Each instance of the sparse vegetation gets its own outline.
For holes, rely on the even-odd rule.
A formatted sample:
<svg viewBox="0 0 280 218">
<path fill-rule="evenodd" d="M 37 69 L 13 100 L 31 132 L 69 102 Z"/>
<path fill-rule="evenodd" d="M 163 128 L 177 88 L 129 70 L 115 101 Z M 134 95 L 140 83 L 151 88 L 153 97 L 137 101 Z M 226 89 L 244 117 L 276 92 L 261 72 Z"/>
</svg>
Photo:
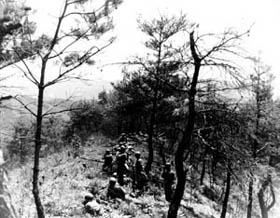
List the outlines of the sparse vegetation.
<svg viewBox="0 0 280 218">
<path fill-rule="evenodd" d="M 10 160 L 6 163 L 1 159 L 0 173 L 3 178 L 0 182 L 0 191 L 7 189 L 19 218 L 69 217 L 78 218 L 99 217 L 103 218 L 112 217 L 163 217 L 172 218 L 183 217 L 196 218 L 257 217 L 268 218 L 270 214 L 279 212 L 279 166 L 280 160 L 279 127 L 280 101 L 273 98 L 271 69 L 259 58 L 250 58 L 243 48 L 243 40 L 251 31 L 238 32 L 230 28 L 221 33 L 201 33 L 198 25 L 189 21 L 185 15 L 173 16 L 165 15 L 149 20 L 138 20 L 139 29 L 146 37 L 144 43 L 146 51 L 132 60 L 123 62 L 123 79 L 113 84 L 112 91 L 102 90 L 97 98 L 74 100 L 73 99 L 46 101 L 44 95 L 46 89 L 58 83 L 75 79 L 84 80 L 84 74 L 76 71 L 82 66 L 95 64 L 94 57 L 114 42 L 114 38 L 106 37 L 113 26 L 110 16 L 121 4 L 121 0 L 103 0 L 100 8 L 88 0 L 65 0 L 53 35 L 44 34 L 36 35 L 36 24 L 28 19 L 30 8 L 21 6 L 4 8 L 0 13 L 6 16 L 0 19 L 0 69 L 14 65 L 37 90 L 39 96 L 35 99 L 20 95 L 13 96 L 8 93 L 0 97 L 0 107 L 10 108 L 4 103 L 16 100 L 16 110 L 20 105 L 33 117 L 19 115 L 14 116 L 13 128 L 5 133 L 9 138 L 9 142 L 3 141 Z M 62 24 L 72 16 L 73 25 L 69 28 Z M 5 167 L 9 170 L 9 182 L 4 185 Z M 34 62 L 40 66 L 38 73 L 33 67 Z"/>
</svg>

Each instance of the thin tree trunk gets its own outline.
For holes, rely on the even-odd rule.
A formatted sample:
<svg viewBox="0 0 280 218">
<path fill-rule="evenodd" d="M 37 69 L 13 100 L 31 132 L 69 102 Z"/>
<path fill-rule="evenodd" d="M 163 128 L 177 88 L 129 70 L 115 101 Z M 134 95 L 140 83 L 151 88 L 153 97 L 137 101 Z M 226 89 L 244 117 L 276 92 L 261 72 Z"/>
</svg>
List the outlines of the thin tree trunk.
<svg viewBox="0 0 280 218">
<path fill-rule="evenodd" d="M 247 214 L 247 218 L 251 218 L 252 214 L 252 210 L 253 198 L 253 178 L 250 178 L 248 193 L 248 199 Z"/>
<path fill-rule="evenodd" d="M 33 186 L 33 190 L 32 190 L 36 206 L 37 212 L 39 218 L 45 218 L 44 211 L 44 209 L 41 202 L 39 194 L 38 180 L 39 176 L 39 161 L 41 145 L 41 141 L 42 121 L 43 100 L 44 88 L 40 87 L 39 87 L 38 101 L 37 112 L 36 123 L 35 142 L 35 154 L 34 159 L 33 178 L 33 183 L 32 181 Z"/>
<path fill-rule="evenodd" d="M 162 160 L 162 164 L 165 165 L 166 163 L 166 158 L 164 152 L 164 147 L 165 143 L 162 143 L 160 146 L 159 155 L 160 155 Z"/>
<path fill-rule="evenodd" d="M 117 123 L 117 136 L 121 135 L 122 131 L 122 120 L 118 118 Z"/>
<path fill-rule="evenodd" d="M 257 195 L 258 195 L 258 198 L 261 211 L 262 218 L 268 218 L 268 212 L 274 205 L 276 201 L 275 200 L 275 194 L 272 185 L 271 179 L 271 175 L 268 175 L 264 182 L 263 182 L 259 191 Z M 267 206 L 264 199 L 264 193 L 269 185 L 270 185 L 271 192 L 272 196 L 272 202 Z"/>
<path fill-rule="evenodd" d="M 253 197 L 253 184 L 254 186 L 253 177 L 253 173 L 251 170 L 251 177 L 249 182 L 248 197 L 247 214 L 247 218 L 251 218 L 252 216 Z M 252 147 L 253 152 L 252 150 L 253 155 L 252 155 L 254 160 L 256 159 L 257 155 L 257 142 L 255 139 Z M 256 123 L 256 133 L 255 133 L 257 137 L 258 132 L 259 124 L 258 120 Z M 259 119 L 259 116 L 257 116 L 257 120 Z"/>
<path fill-rule="evenodd" d="M 252 176 L 254 175 L 251 175 L 250 182 L 249 181 L 248 198 L 247 214 L 247 218 L 251 218 L 252 216 L 253 195 L 253 180 Z M 260 96 L 259 89 L 257 89 L 256 96 L 256 104 L 257 108 L 255 132 L 256 137 L 258 137 L 259 127 L 259 121 L 261 117 L 260 111 L 261 113 L 260 106 Z M 255 138 L 252 147 L 252 156 L 254 160 L 255 160 L 257 156 L 258 142 Z M 258 83 L 257 87 L 260 87 L 260 81 L 258 78 Z"/>
<path fill-rule="evenodd" d="M 152 105 L 152 112 L 149 126 L 148 137 L 148 151 L 149 149 L 148 159 L 145 168 L 146 173 L 149 174 L 153 162 L 154 156 L 153 142 L 154 128 L 156 120 L 157 106 L 158 102 L 159 82 L 160 66 L 161 60 L 161 47 L 162 45 L 160 44 L 157 56 L 156 76 L 156 81 L 155 88 Z"/>
<path fill-rule="evenodd" d="M 148 149 L 149 153 L 148 154 L 148 159 L 145 168 L 146 173 L 148 173 L 150 172 L 154 157 L 153 140 L 154 130 L 155 120 L 157 108 L 157 98 L 158 92 L 157 88 L 158 88 L 156 84 L 156 86 L 155 95 L 153 101 L 152 113 L 151 116 L 149 125 L 148 140 Z"/>
<path fill-rule="evenodd" d="M 23 143 L 21 138 L 19 139 L 20 149 L 20 163 L 23 164 L 24 162 L 24 158 L 23 147 Z"/>
<path fill-rule="evenodd" d="M 268 218 L 268 212 L 266 208 L 265 202 L 263 198 L 264 196 L 263 197 L 264 193 L 264 190 L 261 188 L 258 193 L 258 198 L 261 211 L 262 218 Z"/>
<path fill-rule="evenodd" d="M 183 133 L 183 136 L 178 146 L 175 156 L 175 166 L 177 178 L 177 183 L 176 188 L 169 207 L 168 214 L 168 218 L 176 218 L 180 204 L 184 194 L 186 179 L 186 173 L 187 173 L 184 169 L 184 156 L 186 151 L 189 147 L 191 143 L 192 139 L 192 133 L 194 128 L 195 118 L 196 113 L 195 112 L 195 104 L 196 88 L 201 64 L 201 60 L 198 56 L 195 49 L 195 42 L 193 36 L 193 31 L 190 35 L 190 44 L 192 56 L 195 63 L 195 67 L 189 94 L 189 110 L 188 121 L 186 125 L 185 129 Z"/>
<path fill-rule="evenodd" d="M 205 156 L 207 155 L 203 155 L 203 160 L 201 173 L 200 178 L 200 185 L 203 185 L 204 178 L 206 169 L 206 161 Z"/>
<path fill-rule="evenodd" d="M 223 202 L 221 215 L 220 218 L 225 218 L 226 216 L 228 202 L 230 194 L 231 182 L 231 174 L 229 168 L 227 172 L 226 186 L 226 190 Z"/>
</svg>

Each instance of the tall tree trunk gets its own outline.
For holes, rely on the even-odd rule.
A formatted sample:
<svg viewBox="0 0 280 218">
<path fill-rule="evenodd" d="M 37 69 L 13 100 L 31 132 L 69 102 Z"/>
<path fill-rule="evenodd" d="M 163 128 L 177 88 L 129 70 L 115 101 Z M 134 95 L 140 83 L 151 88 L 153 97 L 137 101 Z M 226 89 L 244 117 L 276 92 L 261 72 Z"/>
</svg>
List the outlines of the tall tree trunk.
<svg viewBox="0 0 280 218">
<path fill-rule="evenodd" d="M 122 125 L 123 127 L 122 123 L 122 119 L 118 118 L 117 121 L 117 130 L 116 134 L 117 136 L 121 135 L 122 131 Z"/>
<path fill-rule="evenodd" d="M 159 154 L 162 160 L 162 164 L 165 165 L 166 163 L 166 159 L 164 151 L 164 147 L 165 143 L 163 143 L 165 142 L 161 143 L 160 147 Z"/>
<path fill-rule="evenodd" d="M 252 216 L 253 197 L 253 184 L 254 186 L 253 177 L 253 172 L 254 171 L 250 170 L 251 177 L 250 178 L 248 192 L 248 197 L 247 214 L 247 218 L 251 218 Z M 254 140 L 253 146 L 252 147 L 253 159 L 255 160 L 257 156 L 257 149 L 258 143 L 257 145 L 257 140 Z M 256 127 L 256 136 L 258 135 L 259 121 L 258 122 L 259 116 L 258 114 L 257 118 Z"/>
<path fill-rule="evenodd" d="M 19 139 L 20 149 L 20 163 L 23 164 L 24 162 L 24 158 L 23 145 L 22 138 Z"/>
<path fill-rule="evenodd" d="M 39 176 L 39 163 L 41 144 L 41 137 L 42 125 L 42 121 L 43 99 L 44 89 L 43 87 L 39 87 L 38 99 L 37 112 L 36 123 L 35 142 L 35 154 L 34 159 L 33 178 L 33 183 L 32 181 L 33 186 L 33 190 L 32 190 L 34 198 L 38 216 L 38 218 L 45 218 L 44 211 L 44 209 L 41 202 L 39 194 L 38 180 Z"/>
<path fill-rule="evenodd" d="M 258 195 L 258 198 L 261 211 L 262 218 L 268 218 L 268 212 L 274 205 L 276 201 L 275 198 L 275 194 L 272 186 L 271 175 L 268 175 L 266 179 L 263 182 L 259 191 L 257 195 Z M 272 202 L 267 206 L 264 199 L 264 193 L 269 185 L 272 197 Z"/>
<path fill-rule="evenodd" d="M 228 202 L 230 194 L 231 182 L 231 174 L 229 168 L 227 171 L 226 186 L 226 190 L 223 202 L 221 215 L 220 218 L 225 218 L 226 216 Z"/>
<path fill-rule="evenodd" d="M 251 218 L 252 216 L 253 195 L 253 174 L 251 170 L 251 177 L 249 182 L 248 197 L 247 216 L 247 218 Z M 256 92 L 256 107 L 257 105 L 256 117 L 255 136 L 258 137 L 259 127 L 259 122 L 261 117 L 260 100 L 260 96 L 259 89 L 257 89 Z M 258 142 L 256 139 L 254 139 L 252 147 L 252 156 L 254 160 L 255 160 L 257 156 Z M 258 78 L 257 83 L 257 87 L 260 87 L 260 81 Z"/>
<path fill-rule="evenodd" d="M 267 211 L 265 202 L 263 196 L 264 198 L 263 194 L 264 196 L 264 190 L 261 188 L 258 193 L 258 198 L 261 211 L 262 218 L 268 218 L 268 211 Z"/>
<path fill-rule="evenodd" d="M 247 214 L 247 218 L 251 218 L 252 214 L 252 210 L 253 198 L 253 178 L 250 178 L 248 193 L 248 199 Z"/>
<path fill-rule="evenodd" d="M 152 111 L 149 125 L 148 136 L 148 152 L 149 150 L 148 159 L 145 168 L 146 173 L 149 174 L 152 164 L 154 157 L 153 140 L 154 132 L 154 128 L 156 120 L 157 107 L 158 101 L 159 84 L 160 68 L 161 60 L 162 44 L 160 43 L 158 52 L 157 57 L 156 75 L 155 76 L 156 81 L 155 88 L 152 105 Z"/>
<path fill-rule="evenodd" d="M 193 36 L 194 32 L 190 33 L 190 46 L 193 59 L 195 63 L 195 67 L 189 94 L 189 108 L 188 121 L 185 127 L 181 141 L 179 143 L 175 156 L 175 166 L 177 178 L 177 182 L 175 192 L 173 196 L 169 207 L 168 214 L 168 218 L 176 218 L 180 204 L 184 194 L 186 179 L 186 173 L 187 173 L 184 169 L 184 156 L 186 151 L 189 147 L 191 143 L 192 139 L 192 133 L 194 128 L 195 118 L 196 113 L 195 112 L 195 104 L 196 88 L 201 65 L 201 60 L 198 56 L 196 52 L 195 43 Z"/>
<path fill-rule="evenodd" d="M 206 158 L 205 160 L 206 155 L 203 155 L 203 160 L 201 173 L 200 178 L 200 185 L 203 185 L 204 178 L 206 169 Z"/>
<path fill-rule="evenodd" d="M 157 102 L 158 88 L 158 84 L 156 84 L 156 88 L 154 96 L 153 103 L 152 111 L 149 125 L 148 138 L 148 149 L 149 153 L 148 154 L 148 159 L 145 168 L 146 173 L 149 173 L 151 169 L 152 164 L 154 157 L 153 141 L 154 129 L 156 117 L 157 107 Z M 159 81 L 155 82 L 158 83 L 158 82 Z"/>
</svg>

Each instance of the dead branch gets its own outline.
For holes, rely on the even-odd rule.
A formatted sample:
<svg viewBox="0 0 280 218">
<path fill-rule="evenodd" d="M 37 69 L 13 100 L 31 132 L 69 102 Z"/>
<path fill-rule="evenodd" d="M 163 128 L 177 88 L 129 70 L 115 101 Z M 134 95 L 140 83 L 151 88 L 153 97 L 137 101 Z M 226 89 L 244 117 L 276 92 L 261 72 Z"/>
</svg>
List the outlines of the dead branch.
<svg viewBox="0 0 280 218">
<path fill-rule="evenodd" d="M 15 96 L 14 99 L 17 101 L 28 111 L 35 117 L 37 117 L 37 114 L 36 113 L 32 111 L 33 110 L 29 108 L 28 104 L 26 104 L 17 97 L 19 96 Z"/>
<path fill-rule="evenodd" d="M 5 100 L 9 100 L 13 98 L 13 96 L 9 95 L 8 96 L 4 96 L 0 97 L 0 103 Z"/>
<path fill-rule="evenodd" d="M 69 69 L 68 69 L 61 73 L 54 79 L 48 82 L 44 85 L 44 89 L 45 88 L 49 86 L 53 85 L 60 81 L 64 80 L 66 75 L 68 74 L 79 67 L 83 64 L 89 59 L 93 56 L 100 52 L 106 48 L 114 42 L 112 41 L 109 42 L 109 43 L 100 48 L 98 48 L 95 46 L 92 47 L 81 57 L 79 62 Z M 98 49 L 94 52 L 90 54 L 90 53 L 93 48 L 94 48 Z"/>
</svg>

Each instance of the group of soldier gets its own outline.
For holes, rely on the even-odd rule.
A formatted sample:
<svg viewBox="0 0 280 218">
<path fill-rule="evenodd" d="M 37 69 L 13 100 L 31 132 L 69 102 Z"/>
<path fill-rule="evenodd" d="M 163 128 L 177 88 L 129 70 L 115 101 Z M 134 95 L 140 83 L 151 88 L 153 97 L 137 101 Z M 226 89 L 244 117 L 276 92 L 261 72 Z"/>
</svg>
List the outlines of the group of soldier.
<svg viewBox="0 0 280 218">
<path fill-rule="evenodd" d="M 138 151 L 133 152 L 134 156 L 132 166 L 132 170 L 129 170 L 128 163 L 131 159 L 129 152 L 130 148 L 127 143 L 122 136 L 119 140 L 119 144 L 112 151 L 108 149 L 103 156 L 104 162 L 102 169 L 112 177 L 109 180 L 107 195 L 110 198 L 116 198 L 125 199 L 125 192 L 123 186 L 127 183 L 132 181 L 133 192 L 139 195 L 143 194 L 147 186 L 149 180 L 147 175 L 144 170 L 143 161 L 141 157 L 141 153 Z M 173 186 L 175 179 L 175 175 L 171 168 L 171 164 L 167 163 L 164 167 L 162 175 L 164 189 L 165 191 L 165 197 L 167 201 L 171 200 L 173 193 Z M 116 151 L 114 159 L 113 153 Z"/>
</svg>

